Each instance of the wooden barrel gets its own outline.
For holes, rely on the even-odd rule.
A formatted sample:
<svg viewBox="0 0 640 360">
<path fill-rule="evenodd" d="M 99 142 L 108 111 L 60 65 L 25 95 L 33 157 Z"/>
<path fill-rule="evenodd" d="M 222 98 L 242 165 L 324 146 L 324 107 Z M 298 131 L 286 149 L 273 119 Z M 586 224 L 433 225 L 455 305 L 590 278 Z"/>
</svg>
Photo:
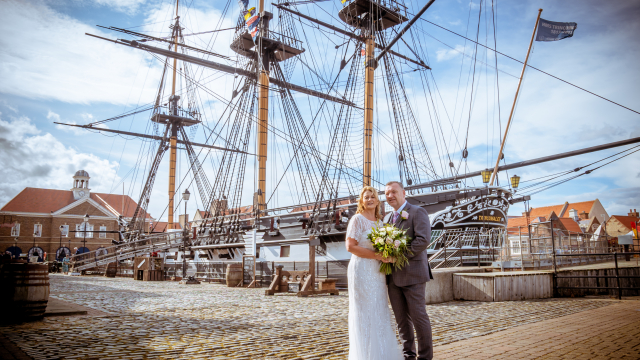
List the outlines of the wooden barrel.
<svg viewBox="0 0 640 360">
<path fill-rule="evenodd" d="M 236 287 L 239 283 L 243 281 L 243 271 L 241 263 L 232 263 L 227 266 L 226 273 L 226 283 L 228 287 Z"/>
<path fill-rule="evenodd" d="M 0 307 L 3 311 L 2 318 L 8 322 L 31 321 L 42 319 L 47 306 L 49 294 L 49 282 L 48 269 L 47 265 L 41 265 L 9 263 L 1 265 L 0 276 Z"/>
<path fill-rule="evenodd" d="M 117 262 L 112 262 L 107 265 L 104 276 L 114 278 L 112 277 L 116 277 L 117 271 Z"/>
</svg>

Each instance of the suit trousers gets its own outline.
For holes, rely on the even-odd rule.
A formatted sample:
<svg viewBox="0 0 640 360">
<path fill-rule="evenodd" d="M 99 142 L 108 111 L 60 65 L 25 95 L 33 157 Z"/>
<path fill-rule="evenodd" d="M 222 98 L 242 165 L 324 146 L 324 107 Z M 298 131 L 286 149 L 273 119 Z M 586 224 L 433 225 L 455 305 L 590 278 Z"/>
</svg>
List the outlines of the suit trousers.
<svg viewBox="0 0 640 360">
<path fill-rule="evenodd" d="M 417 359 L 433 359 L 432 329 L 426 309 L 426 295 L 425 293 L 426 283 L 422 283 L 400 287 L 395 285 L 391 276 L 388 276 L 388 290 L 389 298 L 396 320 L 400 337 L 403 343 L 403 352 L 405 359 L 416 359 L 416 352 L 414 330 L 417 335 L 418 345 Z"/>
</svg>

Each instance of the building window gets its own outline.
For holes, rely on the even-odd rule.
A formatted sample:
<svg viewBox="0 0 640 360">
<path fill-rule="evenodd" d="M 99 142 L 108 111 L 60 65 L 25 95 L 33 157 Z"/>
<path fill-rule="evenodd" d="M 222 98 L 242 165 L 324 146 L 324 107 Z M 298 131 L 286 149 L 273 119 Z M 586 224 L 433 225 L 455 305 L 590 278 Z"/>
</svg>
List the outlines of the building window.
<svg viewBox="0 0 640 360">
<path fill-rule="evenodd" d="M 19 223 L 15 223 L 13 227 L 12 225 L 11 231 L 11 235 L 12 237 L 16 237 L 19 236 L 20 232 L 20 225 Z"/>
<path fill-rule="evenodd" d="M 521 253 L 520 242 L 519 240 L 510 240 L 511 249 L 511 253 L 515 255 L 519 255 Z"/>
<path fill-rule="evenodd" d="M 290 246 L 281 246 L 280 251 L 280 257 L 289 257 L 290 255 Z"/>
<path fill-rule="evenodd" d="M 104 232 L 108 229 L 107 228 L 106 226 L 100 226 L 99 231 L 100 229 L 99 238 L 106 238 L 106 233 Z"/>
<path fill-rule="evenodd" d="M 93 226 L 83 222 L 84 223 L 76 224 L 76 238 L 92 238 L 93 236 Z"/>
<path fill-rule="evenodd" d="M 42 225 L 40 224 L 35 224 L 34 227 L 34 237 L 41 237 L 42 235 Z"/>
<path fill-rule="evenodd" d="M 69 233 L 69 225 L 61 225 L 61 236 L 64 237 L 68 237 Z"/>
</svg>

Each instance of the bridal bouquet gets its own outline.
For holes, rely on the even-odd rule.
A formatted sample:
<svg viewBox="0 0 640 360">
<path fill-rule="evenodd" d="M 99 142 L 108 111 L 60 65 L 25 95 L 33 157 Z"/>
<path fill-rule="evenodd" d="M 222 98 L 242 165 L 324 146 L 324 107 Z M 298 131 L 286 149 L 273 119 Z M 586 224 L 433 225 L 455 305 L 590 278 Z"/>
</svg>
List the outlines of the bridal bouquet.
<svg viewBox="0 0 640 360">
<path fill-rule="evenodd" d="M 386 224 L 379 227 L 374 227 L 368 235 L 369 240 L 373 243 L 374 250 L 384 257 L 395 257 L 395 263 L 382 263 L 379 271 L 387 275 L 391 274 L 393 267 L 397 270 L 403 268 L 408 262 L 406 255 L 408 251 L 407 246 L 410 241 L 406 236 L 406 231 L 399 229 L 392 225 Z"/>
</svg>

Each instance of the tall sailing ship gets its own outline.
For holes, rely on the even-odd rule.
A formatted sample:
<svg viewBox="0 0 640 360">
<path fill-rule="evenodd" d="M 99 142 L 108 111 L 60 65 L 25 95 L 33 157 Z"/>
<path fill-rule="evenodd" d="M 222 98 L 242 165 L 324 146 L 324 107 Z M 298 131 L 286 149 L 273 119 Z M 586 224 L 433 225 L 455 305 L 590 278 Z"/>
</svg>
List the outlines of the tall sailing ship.
<svg viewBox="0 0 640 360">
<path fill-rule="evenodd" d="M 105 28 L 131 37 L 117 40 L 91 36 L 147 52 L 164 64 L 155 102 L 122 115 L 149 113 L 151 135 L 95 127 L 111 119 L 79 127 L 152 139 L 153 155 L 144 160 L 147 173 L 133 220 L 123 225 L 122 240 L 113 253 L 125 253 L 127 248 L 157 249 L 171 262 L 189 261 L 192 266 L 211 266 L 252 256 L 259 262 L 341 262 L 351 258 L 344 245 L 347 222 L 355 214 L 359 189 L 366 184 L 383 190 L 385 181 L 400 180 L 406 188 L 409 202 L 429 211 L 433 232 L 429 251 L 432 268 L 470 265 L 489 265 L 497 259 L 505 234 L 509 205 L 529 199 L 516 196 L 511 184 L 493 185 L 503 159 L 501 147 L 494 170 L 470 171 L 468 167 L 470 124 L 480 116 L 473 113 L 474 100 L 481 94 L 476 66 L 492 72 L 497 84 L 498 68 L 479 60 L 477 48 L 468 65 L 470 85 L 456 109 L 446 109 L 426 53 L 427 34 L 420 19 L 435 1 L 417 5 L 399 0 L 283 1 L 266 6 L 264 1 L 239 0 L 237 5 L 229 0 L 222 15 L 239 14 L 231 44 L 212 43 L 203 49 L 185 41 L 194 34 L 185 34 L 179 1 L 175 3 L 170 37 L 159 37 L 116 27 Z M 202 207 L 189 231 L 174 232 L 172 241 L 157 242 L 158 235 L 149 235 L 140 214 L 147 212 L 157 173 L 167 150 L 169 154 L 169 189 L 166 210 L 170 230 L 181 202 L 175 202 L 176 186 L 195 189 Z M 233 91 L 223 96 L 204 80 L 204 69 L 233 78 Z M 199 93 L 205 92 L 225 106 L 215 121 L 207 118 Z M 179 146 L 186 151 L 190 173 L 180 178 L 175 175 Z M 194 129 L 202 129 L 205 141 L 196 142 Z M 497 145 L 505 142 L 501 127 L 497 127 Z M 467 179 L 483 177 L 482 185 L 472 186 Z M 231 49 L 234 56 L 221 55 L 223 45 Z M 207 32 L 215 34 L 225 29 L 218 28 Z M 431 126 L 428 134 L 422 124 Z M 481 96 L 489 102 L 489 93 Z"/>
</svg>

